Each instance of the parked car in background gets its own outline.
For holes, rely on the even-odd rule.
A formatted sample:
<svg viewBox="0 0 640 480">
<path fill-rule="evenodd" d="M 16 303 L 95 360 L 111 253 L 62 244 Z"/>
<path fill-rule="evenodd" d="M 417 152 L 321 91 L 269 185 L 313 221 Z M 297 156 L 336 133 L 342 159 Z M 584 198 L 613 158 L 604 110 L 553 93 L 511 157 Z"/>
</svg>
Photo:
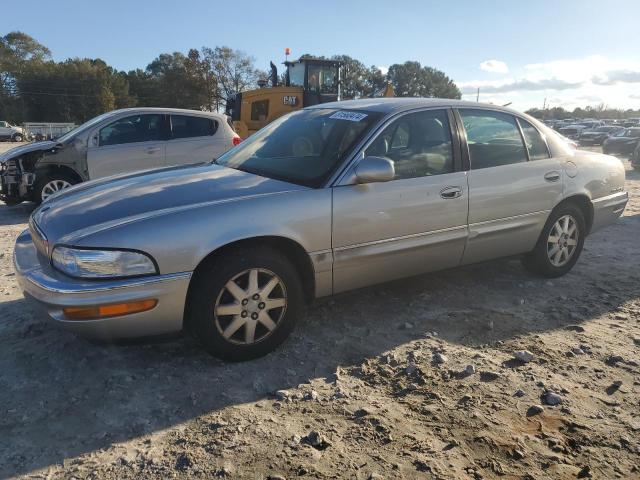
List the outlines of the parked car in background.
<svg viewBox="0 0 640 480">
<path fill-rule="evenodd" d="M 577 140 L 582 132 L 588 128 L 586 126 L 578 124 L 572 124 L 570 125 L 564 126 L 558 129 L 558 132 L 562 135 L 572 140 Z"/>
<path fill-rule="evenodd" d="M 608 138 L 603 142 L 603 153 L 611 155 L 627 156 L 631 156 L 640 141 L 640 127 L 634 127 L 630 128 L 627 128 Z"/>
<path fill-rule="evenodd" d="M 624 130 L 625 128 L 611 125 L 607 125 L 603 126 L 599 126 L 593 129 L 588 129 L 580 133 L 578 140 L 580 145 L 590 146 L 591 145 L 601 145 L 608 137 Z"/>
<path fill-rule="evenodd" d="M 640 170 L 640 142 L 639 142 L 635 149 L 631 158 L 631 163 L 632 167 L 636 170 Z"/>
<path fill-rule="evenodd" d="M 22 127 L 14 126 L 5 121 L 0 121 L 0 140 L 9 140 L 15 142 L 23 142 L 26 138 L 25 132 Z"/>
<path fill-rule="evenodd" d="M 51 198 L 32 213 L 29 226 L 16 240 L 14 260 L 18 282 L 29 298 L 37 300 L 58 324 L 87 336 L 108 339 L 164 334 L 188 328 L 213 355 L 232 360 L 244 360 L 266 354 L 284 341 L 313 299 L 390 280 L 506 256 L 522 256 L 525 267 L 542 276 L 557 277 L 568 273 L 578 260 L 587 235 L 617 220 L 627 204 L 624 164 L 614 157 L 572 150 L 554 132 L 527 115 L 496 106 L 444 99 L 386 98 L 329 103 L 303 109 L 275 120 L 214 162 L 203 166 L 178 167 L 75 186 Z"/>
<path fill-rule="evenodd" d="M 118 174 L 182 164 L 209 162 L 240 142 L 240 138 L 233 130 L 226 116 L 218 113 L 176 109 L 142 108 L 133 108 L 108 112 L 93 119 L 53 141 L 44 141 L 12 149 L 0 156 L 0 199 L 11 204 L 26 200 L 31 200 L 40 203 L 56 192 L 81 182 Z"/>
</svg>

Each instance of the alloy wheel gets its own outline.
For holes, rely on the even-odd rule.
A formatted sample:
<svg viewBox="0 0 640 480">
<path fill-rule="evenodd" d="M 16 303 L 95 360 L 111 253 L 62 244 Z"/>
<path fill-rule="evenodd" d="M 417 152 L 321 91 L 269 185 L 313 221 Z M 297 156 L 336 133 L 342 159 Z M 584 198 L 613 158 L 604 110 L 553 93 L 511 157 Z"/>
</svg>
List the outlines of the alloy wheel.
<svg viewBox="0 0 640 480">
<path fill-rule="evenodd" d="M 43 201 L 53 194 L 61 190 L 68 188 L 72 186 L 68 181 L 64 180 L 53 180 L 47 183 L 46 183 L 42 190 L 41 194 L 41 198 Z"/>
<path fill-rule="evenodd" d="M 571 215 L 564 215 L 555 222 L 550 231 L 547 242 L 547 253 L 549 260 L 554 267 L 561 267 L 567 264 L 573 256 L 577 248 L 580 234 L 577 222 Z"/>
<path fill-rule="evenodd" d="M 216 327 L 220 333 L 228 342 L 241 345 L 249 345 L 257 343 L 267 338 L 273 333 L 284 316 L 287 305 L 287 296 L 284 284 L 276 274 L 266 269 L 253 268 L 244 271 L 234 277 L 227 282 L 218 296 L 214 306 L 214 318 Z"/>
</svg>

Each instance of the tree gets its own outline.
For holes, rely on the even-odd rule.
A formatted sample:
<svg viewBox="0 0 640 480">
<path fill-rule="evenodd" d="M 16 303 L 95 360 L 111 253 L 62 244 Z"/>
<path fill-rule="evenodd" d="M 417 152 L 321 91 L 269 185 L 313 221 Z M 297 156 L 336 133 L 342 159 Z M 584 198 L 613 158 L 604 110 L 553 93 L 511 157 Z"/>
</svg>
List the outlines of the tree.
<svg viewBox="0 0 640 480">
<path fill-rule="evenodd" d="M 22 32 L 13 31 L 0 38 L 0 110 L 3 114 L 4 119 L 21 122 L 24 118 L 22 99 L 17 89 L 17 79 L 28 64 L 41 63 L 50 57 L 50 50 L 30 36 Z"/>
<path fill-rule="evenodd" d="M 422 67 L 420 63 L 416 61 L 408 61 L 403 64 L 395 64 L 390 66 L 387 77 L 392 84 L 394 88 L 396 96 L 403 97 L 425 97 L 454 98 L 459 99 L 461 96 L 461 92 L 452 80 L 441 71 L 428 66 Z"/>
<path fill-rule="evenodd" d="M 217 82 L 217 96 L 222 102 L 226 102 L 226 99 L 237 93 L 256 87 L 259 79 L 267 76 L 266 72 L 261 71 L 255 68 L 254 63 L 254 58 L 241 51 L 232 49 L 229 47 L 224 46 L 212 48 L 202 47 L 203 60 L 208 64 L 210 69 L 215 77 Z"/>
</svg>

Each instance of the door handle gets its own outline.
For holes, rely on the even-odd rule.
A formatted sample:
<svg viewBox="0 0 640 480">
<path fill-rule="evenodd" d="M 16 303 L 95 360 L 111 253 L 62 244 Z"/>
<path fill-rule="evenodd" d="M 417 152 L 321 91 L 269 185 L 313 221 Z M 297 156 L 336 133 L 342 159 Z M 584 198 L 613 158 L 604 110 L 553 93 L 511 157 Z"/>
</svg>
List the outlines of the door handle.
<svg viewBox="0 0 640 480">
<path fill-rule="evenodd" d="M 462 196 L 462 188 L 457 186 L 449 186 L 441 190 L 440 195 L 443 199 L 454 199 L 459 197 Z"/>
<path fill-rule="evenodd" d="M 547 172 L 544 176 L 545 180 L 549 182 L 555 182 L 559 180 L 560 178 L 560 173 L 557 171 L 549 171 L 551 172 Z"/>
</svg>

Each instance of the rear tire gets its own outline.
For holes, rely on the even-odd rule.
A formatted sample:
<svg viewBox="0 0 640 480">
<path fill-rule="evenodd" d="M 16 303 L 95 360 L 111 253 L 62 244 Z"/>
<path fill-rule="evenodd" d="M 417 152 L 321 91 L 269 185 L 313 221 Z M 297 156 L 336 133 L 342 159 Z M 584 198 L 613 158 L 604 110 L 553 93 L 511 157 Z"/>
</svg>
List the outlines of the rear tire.
<svg viewBox="0 0 640 480">
<path fill-rule="evenodd" d="M 47 173 L 40 179 L 36 181 L 33 192 L 33 200 L 38 204 L 42 203 L 46 198 L 60 190 L 63 190 L 77 183 L 77 180 L 70 175 L 64 172 Z"/>
<path fill-rule="evenodd" d="M 238 249 L 207 261 L 198 271 L 194 277 L 188 301 L 186 321 L 188 329 L 203 345 L 211 355 L 230 361 L 242 361 L 261 357 L 277 348 L 290 334 L 299 318 L 303 316 L 305 311 L 304 295 L 299 274 L 290 261 L 278 251 L 267 247 Z"/>
<path fill-rule="evenodd" d="M 523 257 L 522 262 L 526 269 L 537 275 L 549 278 L 555 278 L 566 274 L 572 269 L 581 254 L 586 234 L 586 223 L 584 214 L 579 207 L 571 203 L 558 206 L 553 210 L 546 223 L 533 251 Z"/>
<path fill-rule="evenodd" d="M 15 134 L 14 136 L 13 134 L 12 141 L 15 142 L 21 142 L 25 139 L 24 138 L 22 134 Z"/>
</svg>

